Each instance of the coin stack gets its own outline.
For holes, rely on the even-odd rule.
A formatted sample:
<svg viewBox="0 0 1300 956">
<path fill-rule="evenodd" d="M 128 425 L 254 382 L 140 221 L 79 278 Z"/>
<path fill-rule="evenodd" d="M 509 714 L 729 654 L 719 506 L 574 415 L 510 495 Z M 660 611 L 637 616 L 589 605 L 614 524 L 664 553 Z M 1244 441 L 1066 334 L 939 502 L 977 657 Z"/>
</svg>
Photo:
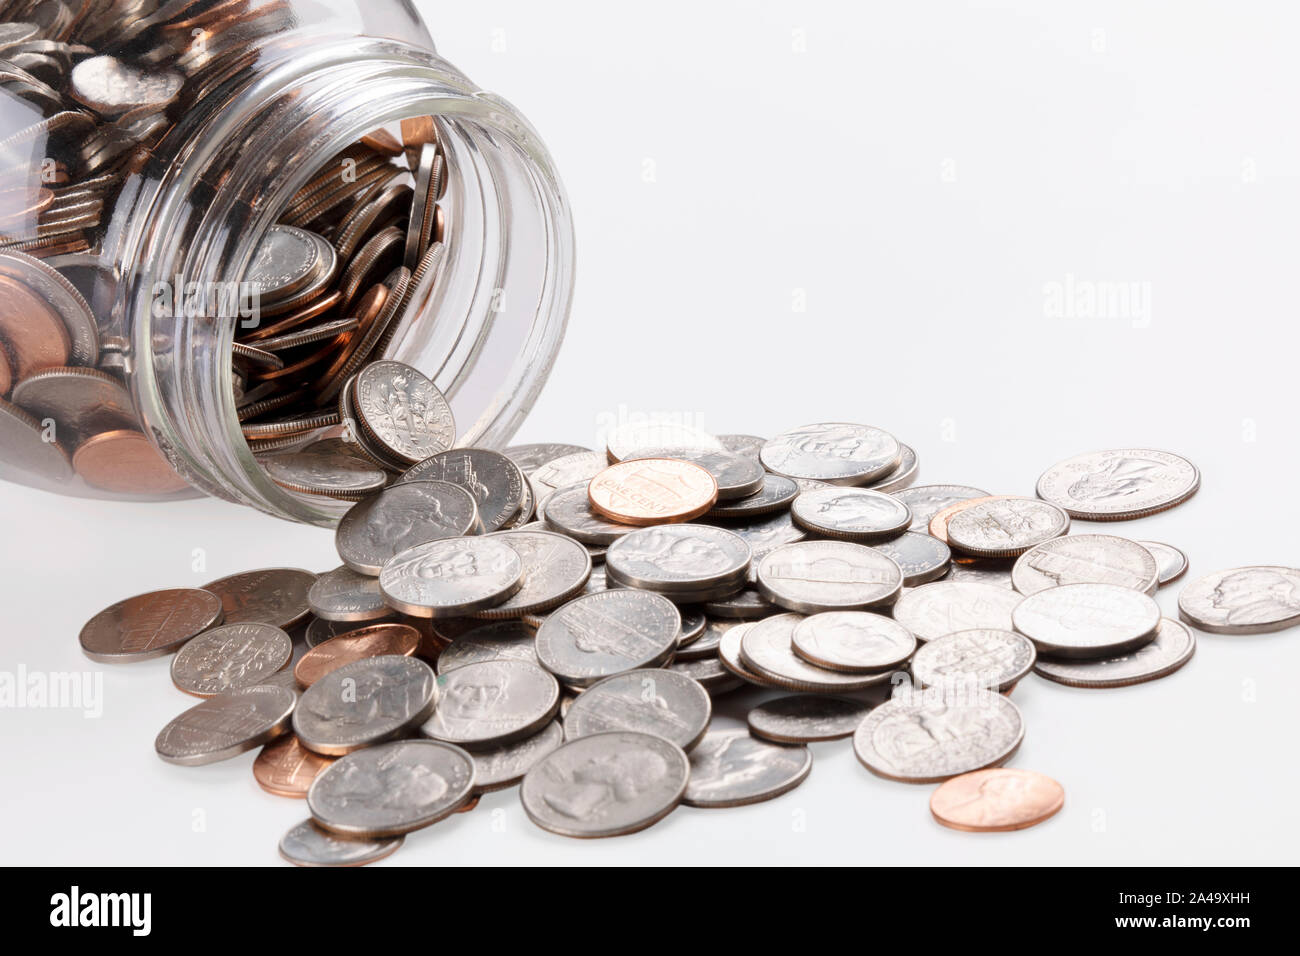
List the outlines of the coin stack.
<svg viewBox="0 0 1300 956">
<path fill-rule="evenodd" d="M 1149 448 L 1115 449 L 1073 457 L 1043 472 L 1034 496 L 996 495 L 963 484 L 916 485 L 917 455 L 879 427 L 818 422 L 765 439 L 658 423 L 615 428 L 602 450 L 544 442 L 505 449 L 442 448 L 367 492 L 356 478 L 370 452 L 395 463 L 450 442 L 454 427 L 444 411 L 422 419 L 397 413 L 398 430 L 358 423 L 370 449 L 333 438 L 283 457 L 296 485 L 336 483 L 358 499 L 335 531 L 341 566 L 323 574 L 272 568 L 130 599 L 101 612 L 82 630 L 81 646 L 95 660 L 126 661 L 171 653 L 174 685 L 205 700 L 170 721 L 155 742 L 164 761 L 200 765 L 263 746 L 251 769 L 264 790 L 305 800 L 311 816 L 284 835 L 279 852 L 299 865 L 358 865 L 386 857 L 412 831 L 474 806 L 481 794 L 517 785 L 527 817 L 549 832 L 572 837 L 616 836 L 647 828 L 679 806 L 731 807 L 772 799 L 798 786 L 811 773 L 811 744 L 848 738 L 860 763 L 883 779 L 932 784 L 930 812 L 942 825 L 969 832 L 1019 829 L 1043 822 L 1064 806 L 1065 789 L 1047 774 L 1008 766 L 1025 733 L 1012 690 L 1031 676 L 1085 688 L 1121 687 L 1167 676 L 1186 664 L 1196 649 L 1192 629 L 1247 634 L 1300 624 L 1300 569 L 1262 565 L 1214 573 L 1183 589 L 1179 621 L 1163 617 L 1151 595 L 1187 572 L 1187 557 L 1172 545 L 1071 528 L 1071 522 L 1132 520 L 1176 506 L 1198 490 L 1201 475 L 1186 458 Z M 412 395 L 413 370 L 378 361 L 358 374 L 357 412 L 372 415 L 371 394 Z M 744 716 L 748 727 L 712 726 L 715 706 Z M 420 403 L 437 405 L 437 390 L 419 381 Z"/>
<path fill-rule="evenodd" d="M 87 301 L 115 267 L 104 254 L 105 217 L 127 177 L 144 168 L 167 129 L 243 66 L 250 51 L 293 23 L 290 6 L 243 1 L 177 0 L 162 5 L 151 0 L 12 0 L 0 3 L 0 82 L 7 97 L 30 105 L 37 120 L 0 140 L 0 372 L 0 476 L 124 495 L 168 495 L 188 488 L 143 434 L 121 371 L 127 343 L 101 330 Z M 381 128 L 337 154 L 294 196 L 255 252 L 244 280 L 257 319 L 241 318 L 232 352 L 236 406 L 245 437 L 257 455 L 303 445 L 349 418 L 357 371 L 384 353 L 429 296 L 442 261 L 444 158 L 432 117 L 404 120 L 399 135 Z M 392 471 L 425 457 L 392 453 L 368 433 L 357 435 L 359 452 Z M 204 298 L 205 315 L 232 316 L 229 305 Z M 330 488 L 322 492 L 349 499 L 356 489 Z"/>
</svg>

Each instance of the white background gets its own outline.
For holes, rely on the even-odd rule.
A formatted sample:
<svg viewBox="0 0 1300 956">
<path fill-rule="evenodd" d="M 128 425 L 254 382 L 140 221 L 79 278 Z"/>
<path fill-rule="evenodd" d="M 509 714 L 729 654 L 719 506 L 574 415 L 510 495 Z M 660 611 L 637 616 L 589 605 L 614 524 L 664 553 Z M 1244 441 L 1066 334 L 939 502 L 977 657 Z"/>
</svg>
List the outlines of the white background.
<svg viewBox="0 0 1300 956">
<path fill-rule="evenodd" d="M 1001 493 L 1029 493 L 1043 468 L 1078 451 L 1140 444 L 1180 451 L 1202 467 L 1205 487 L 1190 503 L 1160 517 L 1099 529 L 1177 543 L 1191 554 L 1193 575 L 1242 563 L 1297 563 L 1294 422 L 1298 132 L 1293 101 L 1300 77 L 1288 7 L 1246 3 L 926 4 L 661 3 L 651 5 L 491 2 L 422 4 L 442 53 L 481 84 L 512 99 L 543 133 L 565 178 L 577 222 L 580 266 L 570 334 L 549 386 L 518 438 L 588 443 L 619 408 L 673 412 L 715 431 L 768 434 L 809 421 L 846 419 L 886 426 L 920 453 L 922 482 L 963 482 Z M 1028 729 L 1014 766 L 1047 772 L 1066 786 L 1066 809 L 1043 827 L 1011 835 L 960 835 L 928 817 L 929 787 L 886 782 L 861 768 L 846 741 L 816 746 L 813 775 L 778 801 L 732 811 L 682 809 L 640 836 L 584 843 L 542 833 L 524 818 L 515 789 L 485 798 L 478 809 L 411 837 L 391 864 L 608 863 L 1294 863 L 1299 636 L 1286 633 L 1248 637 L 1202 635 L 1195 660 L 1168 680 L 1111 692 L 1068 689 L 1030 676 L 1014 693 Z M 0 711 L 4 764 L 3 860 L 14 863 L 275 864 L 278 837 L 306 813 L 303 803 L 265 795 L 251 779 L 252 754 L 204 769 L 167 766 L 151 750 L 157 729 L 194 701 L 170 686 L 166 660 L 118 667 L 87 664 L 75 641 L 81 623 L 106 604 L 144 590 L 201 583 L 229 572 L 276 564 L 325 570 L 335 565 L 330 535 L 215 501 L 136 506 L 61 499 L 9 485 L 2 490 L 3 669 L 103 671 L 103 717 L 53 710 Z M 1150 307 L 1063 317 L 1052 309 L 1054 282 L 1082 290 L 1137 282 Z M 750 696 L 736 695 L 720 708 L 742 716 Z M 1180 583 L 1158 597 L 1172 616 Z"/>
</svg>

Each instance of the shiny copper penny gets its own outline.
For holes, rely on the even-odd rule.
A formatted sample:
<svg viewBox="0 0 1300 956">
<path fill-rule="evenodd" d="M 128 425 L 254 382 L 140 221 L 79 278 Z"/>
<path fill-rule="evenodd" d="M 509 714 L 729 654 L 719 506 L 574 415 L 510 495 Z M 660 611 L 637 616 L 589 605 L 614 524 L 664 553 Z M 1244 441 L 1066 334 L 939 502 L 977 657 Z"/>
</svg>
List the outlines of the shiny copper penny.
<svg viewBox="0 0 1300 956">
<path fill-rule="evenodd" d="M 96 435 L 79 446 L 73 456 L 73 468 L 82 479 L 95 488 L 116 493 L 142 495 L 162 495 L 185 490 L 189 485 L 171 467 L 145 435 L 134 430 L 115 430 Z"/>
<path fill-rule="evenodd" d="M 951 518 L 957 513 L 978 503 L 994 500 L 1005 496 L 994 495 L 968 499 L 958 502 L 943 509 L 936 513 L 931 519 L 927 529 L 930 535 L 948 544 L 947 533 L 947 525 Z"/>
<path fill-rule="evenodd" d="M 337 759 L 318 754 L 305 748 L 293 734 L 288 734 L 265 746 L 253 763 L 253 772 L 256 782 L 265 790 L 274 795 L 293 798 L 305 798 L 313 780 Z"/>
<path fill-rule="evenodd" d="M 610 520 L 629 525 L 644 526 L 687 521 L 708 511 L 717 502 L 718 488 L 716 480 L 705 468 L 688 461 L 665 458 L 649 458 L 625 461 L 612 465 L 597 474 L 588 484 L 588 499 L 594 511 Z"/>
<path fill-rule="evenodd" d="M 71 351 L 71 340 L 66 326 L 58 312 L 23 284 L 7 276 L 0 275 L 0 342 L 5 346 L 13 377 L 20 381 L 41 370 L 69 365 Z"/>
<path fill-rule="evenodd" d="M 1062 809 L 1066 794 L 1060 783 L 1042 773 L 1008 768 L 994 768 L 965 773 L 947 780 L 933 792 L 930 803 L 932 814 L 940 824 L 954 829 L 975 832 L 998 832 L 1024 829 L 1045 821 Z"/>
<path fill-rule="evenodd" d="M 413 656 L 420 647 L 422 635 L 416 628 L 405 624 L 385 623 L 363 627 L 328 640 L 307 651 L 294 667 L 294 677 L 303 688 L 307 687 L 342 665 L 367 658 L 384 655 Z"/>
</svg>

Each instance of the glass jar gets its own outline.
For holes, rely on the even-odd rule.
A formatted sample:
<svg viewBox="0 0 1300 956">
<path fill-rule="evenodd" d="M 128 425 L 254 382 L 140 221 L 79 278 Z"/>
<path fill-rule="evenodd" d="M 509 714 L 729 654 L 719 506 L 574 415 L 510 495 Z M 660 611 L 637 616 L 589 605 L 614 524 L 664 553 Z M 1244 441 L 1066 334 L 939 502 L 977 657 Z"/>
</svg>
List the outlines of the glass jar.
<svg viewBox="0 0 1300 956">
<path fill-rule="evenodd" d="M 499 446 L 510 438 L 536 399 L 559 348 L 571 300 L 574 250 L 569 207 L 552 162 L 534 129 L 509 103 L 480 89 L 440 56 L 408 0 L 0 0 L 0 154 L 5 172 L 0 194 L 0 466 L 0 477 L 67 494 L 162 499 L 203 491 L 286 518 L 320 524 L 334 523 L 347 504 L 289 490 L 269 478 L 260 450 L 337 433 L 336 424 L 251 448 L 241 416 L 265 371 L 231 363 L 237 342 L 278 322 L 260 315 L 256 260 L 287 215 L 300 223 L 316 191 L 354 182 L 356 190 L 324 216 L 334 227 L 405 167 L 419 189 L 418 163 L 436 154 L 439 170 L 427 239 L 443 247 L 423 281 L 409 281 L 402 307 L 383 339 L 383 354 L 427 374 L 452 405 L 460 445 Z M 316 342 L 281 354 L 290 367 L 327 351 Z M 337 305 L 312 318 L 314 323 L 354 319 Z M 326 341 L 336 358 L 352 331 Z M 64 387 L 77 395 L 75 410 L 61 407 Z M 334 234 L 332 245 L 356 245 Z"/>
</svg>

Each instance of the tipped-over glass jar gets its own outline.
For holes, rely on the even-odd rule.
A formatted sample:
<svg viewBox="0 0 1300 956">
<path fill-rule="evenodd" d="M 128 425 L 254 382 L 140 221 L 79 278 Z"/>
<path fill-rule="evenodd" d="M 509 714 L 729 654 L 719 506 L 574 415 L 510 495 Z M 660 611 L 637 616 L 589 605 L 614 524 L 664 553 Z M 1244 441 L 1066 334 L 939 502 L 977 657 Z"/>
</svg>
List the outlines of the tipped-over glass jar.
<svg viewBox="0 0 1300 956">
<path fill-rule="evenodd" d="M 56 491 L 101 497 L 166 498 L 202 491 L 298 521 L 333 524 L 348 503 L 297 490 L 267 472 L 276 455 L 337 435 L 350 442 L 345 405 L 355 372 L 380 357 L 405 363 L 430 378 L 451 405 L 459 445 L 501 445 L 512 435 L 543 385 L 563 335 L 573 283 L 573 239 L 569 208 L 551 160 L 534 129 L 509 103 L 478 88 L 441 57 L 408 0 L 0 0 L 0 477 Z"/>
</svg>

